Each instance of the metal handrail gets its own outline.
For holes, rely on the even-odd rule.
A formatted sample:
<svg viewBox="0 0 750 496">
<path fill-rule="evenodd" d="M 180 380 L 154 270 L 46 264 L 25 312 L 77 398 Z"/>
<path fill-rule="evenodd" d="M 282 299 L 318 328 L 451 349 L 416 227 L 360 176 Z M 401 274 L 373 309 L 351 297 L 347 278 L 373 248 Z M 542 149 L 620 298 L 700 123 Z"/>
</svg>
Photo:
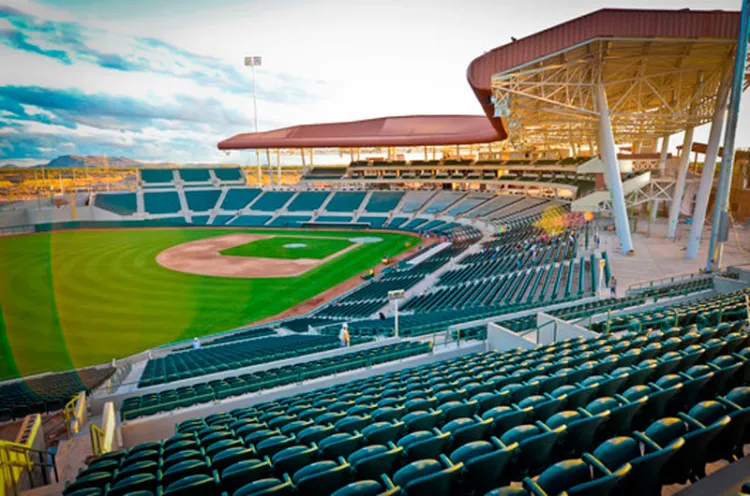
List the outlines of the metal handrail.
<svg viewBox="0 0 750 496">
<path fill-rule="evenodd" d="M 684 274 L 680 274 L 672 276 L 631 284 L 626 291 L 629 292 L 647 288 L 651 288 L 657 286 L 667 283 L 679 282 L 701 278 L 707 278 L 712 277 L 716 274 L 706 273 L 688 273 Z"/>
<path fill-rule="evenodd" d="M 51 483 L 47 469 L 52 468 L 54 473 L 55 483 L 59 482 L 59 476 L 56 465 L 55 454 L 51 452 L 8 442 L 0 444 L 0 469 L 7 467 L 13 467 L 20 468 L 26 472 L 29 479 L 30 488 L 35 488 L 33 473 L 35 467 L 42 467 L 43 486 Z M 20 475 L 17 480 L 13 476 L 11 479 L 13 483 L 12 490 L 12 495 L 18 495 L 18 483 L 20 480 Z M 24 460 L 13 460 L 3 454 L 12 452 L 23 456 Z M 30 454 L 37 454 L 39 459 L 37 462 L 32 462 Z M 50 462 L 44 461 L 46 459 L 52 460 Z"/>
</svg>

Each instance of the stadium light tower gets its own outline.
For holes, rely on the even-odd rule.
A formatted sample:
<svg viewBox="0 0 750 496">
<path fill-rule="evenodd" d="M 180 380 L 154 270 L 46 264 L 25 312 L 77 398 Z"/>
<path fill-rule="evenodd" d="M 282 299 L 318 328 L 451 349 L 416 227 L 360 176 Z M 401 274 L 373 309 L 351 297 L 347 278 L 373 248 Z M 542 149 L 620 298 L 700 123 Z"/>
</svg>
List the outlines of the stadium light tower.
<svg viewBox="0 0 750 496">
<path fill-rule="evenodd" d="M 244 59 L 245 66 L 251 68 L 252 76 L 253 103 L 254 117 L 254 130 L 257 134 L 258 130 L 257 98 L 256 95 L 255 68 L 257 66 L 261 66 L 262 60 L 262 56 L 246 56 Z M 257 177 L 258 175 L 258 187 L 261 187 L 261 182 L 262 176 L 260 158 L 259 150 L 256 148 Z"/>
</svg>

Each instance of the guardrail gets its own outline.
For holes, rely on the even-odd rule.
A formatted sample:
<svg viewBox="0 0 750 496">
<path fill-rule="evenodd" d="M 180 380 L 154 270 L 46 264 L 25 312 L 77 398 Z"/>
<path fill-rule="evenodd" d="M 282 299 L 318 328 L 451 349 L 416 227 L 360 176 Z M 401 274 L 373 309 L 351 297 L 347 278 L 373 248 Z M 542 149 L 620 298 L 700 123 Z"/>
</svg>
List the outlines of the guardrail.
<svg viewBox="0 0 750 496">
<path fill-rule="evenodd" d="M 92 447 L 92 451 L 95 457 L 112 451 L 115 446 L 115 442 L 116 416 L 113 402 L 108 402 L 104 404 L 102 419 L 102 428 L 92 424 L 90 428 Z"/>
<path fill-rule="evenodd" d="M 630 294 L 677 282 L 682 282 L 699 279 L 711 278 L 717 274 L 709 273 L 689 273 L 687 274 L 683 274 L 637 283 L 631 284 L 627 289 L 626 294 Z"/>
<path fill-rule="evenodd" d="M 67 433 L 69 437 L 73 437 L 74 435 L 78 434 L 81 428 L 86 422 L 86 415 L 87 411 L 86 406 L 86 392 L 81 392 L 72 398 L 65 406 L 63 410 L 64 420 Z"/>
</svg>

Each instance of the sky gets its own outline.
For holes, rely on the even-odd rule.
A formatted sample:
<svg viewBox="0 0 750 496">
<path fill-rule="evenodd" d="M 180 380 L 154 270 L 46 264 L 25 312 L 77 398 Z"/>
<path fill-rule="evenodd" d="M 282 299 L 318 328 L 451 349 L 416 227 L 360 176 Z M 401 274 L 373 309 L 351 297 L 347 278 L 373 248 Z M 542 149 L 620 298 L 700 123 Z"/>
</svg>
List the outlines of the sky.
<svg viewBox="0 0 750 496">
<path fill-rule="evenodd" d="M 705 0 L 557 1 L 545 0 L 273 0 L 0 0 L 0 164 L 32 165 L 65 154 L 125 156 L 140 160 L 186 163 L 251 162 L 253 154 L 234 151 L 228 158 L 215 147 L 218 141 L 240 132 L 253 131 L 252 77 L 242 58 L 250 54 L 264 57 L 256 73 L 257 107 L 260 131 L 299 124 L 372 118 L 387 115 L 428 114 L 478 114 L 482 111 L 466 80 L 466 69 L 472 59 L 497 46 L 603 7 L 706 9 Z M 745 97 L 737 140 L 738 146 L 750 146 L 750 99 Z M 711 0 L 711 9 L 740 10 L 740 0 Z M 696 132 L 696 140 L 705 142 L 708 132 L 706 125 Z"/>
</svg>

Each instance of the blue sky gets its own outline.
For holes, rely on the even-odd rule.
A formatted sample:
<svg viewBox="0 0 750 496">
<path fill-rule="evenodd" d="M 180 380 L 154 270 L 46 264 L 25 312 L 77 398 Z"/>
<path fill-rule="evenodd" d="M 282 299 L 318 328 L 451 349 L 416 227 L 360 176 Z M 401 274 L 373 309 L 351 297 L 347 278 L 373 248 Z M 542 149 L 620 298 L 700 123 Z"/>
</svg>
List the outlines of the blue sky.
<svg viewBox="0 0 750 496">
<path fill-rule="evenodd" d="M 583 1 L 437 0 L 250 0 L 151 0 L 0 0 L 0 56 L 4 65 L 0 80 L 0 163 L 33 164 L 63 154 L 110 154 L 152 161 L 215 162 L 227 159 L 215 148 L 218 140 L 252 128 L 252 99 L 250 73 L 242 64 L 244 55 L 263 55 L 263 65 L 257 73 L 259 119 L 262 130 L 302 123 L 335 121 L 414 113 L 480 113 L 479 105 L 465 81 L 466 66 L 474 57 L 500 44 L 605 6 L 620 6 L 624 3 Z M 672 8 L 706 8 L 704 1 L 684 0 L 628 1 L 627 7 Z M 749 103 L 747 97 L 737 144 L 750 146 Z M 713 0 L 711 9 L 739 9 L 739 1 Z M 233 154 L 231 161 L 250 161 L 252 154 Z M 705 140 L 708 130 L 700 129 L 696 138 Z"/>
</svg>

